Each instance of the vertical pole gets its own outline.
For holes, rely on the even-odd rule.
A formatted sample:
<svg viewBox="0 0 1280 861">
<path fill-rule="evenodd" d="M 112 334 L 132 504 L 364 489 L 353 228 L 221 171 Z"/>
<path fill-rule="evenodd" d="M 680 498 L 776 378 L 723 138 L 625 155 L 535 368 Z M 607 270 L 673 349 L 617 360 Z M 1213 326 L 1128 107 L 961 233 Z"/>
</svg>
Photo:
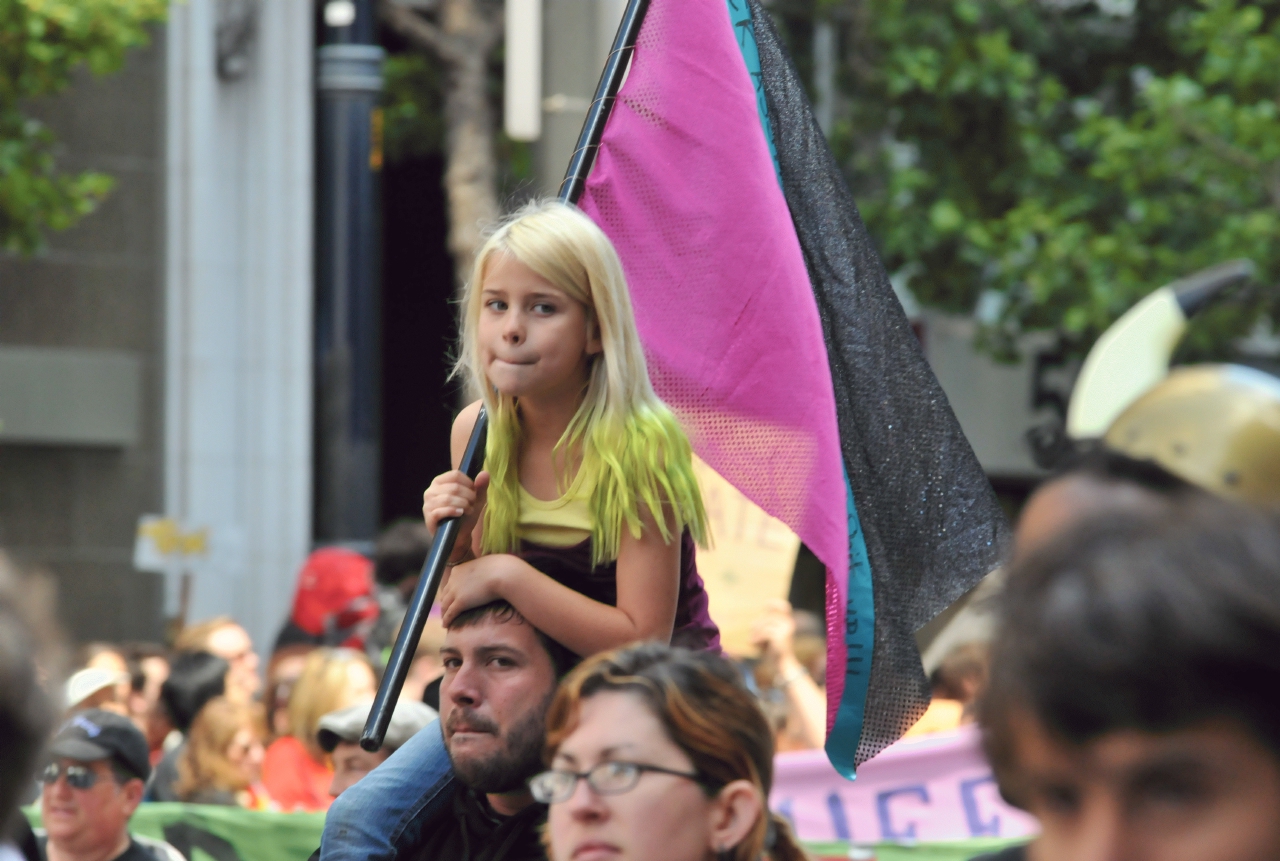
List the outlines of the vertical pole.
<svg viewBox="0 0 1280 861">
<path fill-rule="evenodd" d="M 322 5 L 323 39 L 317 54 L 317 285 L 315 323 L 315 538 L 319 541 L 373 539 L 379 523 L 380 422 L 379 417 L 379 282 L 377 193 L 373 114 L 381 87 L 383 50 L 375 44 L 375 0 L 329 0 Z"/>
</svg>

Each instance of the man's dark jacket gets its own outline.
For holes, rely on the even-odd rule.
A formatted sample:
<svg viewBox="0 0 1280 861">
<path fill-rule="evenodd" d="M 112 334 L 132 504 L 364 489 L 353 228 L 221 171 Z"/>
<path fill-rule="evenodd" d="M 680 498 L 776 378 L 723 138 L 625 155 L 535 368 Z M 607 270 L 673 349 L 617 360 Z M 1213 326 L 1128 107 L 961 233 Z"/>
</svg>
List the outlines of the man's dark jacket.
<svg viewBox="0 0 1280 861">
<path fill-rule="evenodd" d="M 453 794 L 452 802 L 422 826 L 422 838 L 411 852 L 401 853 L 401 858 L 417 861 L 545 861 L 546 857 L 540 839 L 541 826 L 545 822 L 547 810 L 545 805 L 535 803 L 510 817 L 500 816 L 491 809 L 484 795 L 460 786 Z"/>
</svg>

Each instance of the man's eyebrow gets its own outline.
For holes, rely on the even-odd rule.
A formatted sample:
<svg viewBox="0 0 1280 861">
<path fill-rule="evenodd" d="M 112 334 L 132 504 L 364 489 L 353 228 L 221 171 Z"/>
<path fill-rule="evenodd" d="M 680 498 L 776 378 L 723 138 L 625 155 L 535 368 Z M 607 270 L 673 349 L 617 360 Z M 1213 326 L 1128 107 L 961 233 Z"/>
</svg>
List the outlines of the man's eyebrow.
<svg viewBox="0 0 1280 861">
<path fill-rule="evenodd" d="M 480 646 L 475 649 L 476 656 L 481 658 L 499 655 L 509 656 L 521 660 L 525 659 L 525 653 L 520 650 L 510 646 L 500 644 L 496 645 Z"/>
<path fill-rule="evenodd" d="M 1204 777 L 1213 770 L 1213 764 L 1205 760 L 1203 756 L 1191 751 L 1175 751 L 1158 755 L 1125 768 L 1122 774 L 1124 782 L 1131 786 L 1167 779 L 1171 777 Z"/>
</svg>

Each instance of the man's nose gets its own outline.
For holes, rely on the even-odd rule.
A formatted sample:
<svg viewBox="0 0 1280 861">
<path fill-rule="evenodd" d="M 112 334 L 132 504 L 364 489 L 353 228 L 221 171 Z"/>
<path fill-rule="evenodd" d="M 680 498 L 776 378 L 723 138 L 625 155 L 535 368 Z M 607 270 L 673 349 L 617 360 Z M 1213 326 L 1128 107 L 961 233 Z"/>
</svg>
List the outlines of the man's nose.
<svg viewBox="0 0 1280 861">
<path fill-rule="evenodd" d="M 464 663 L 447 682 L 447 694 L 450 701 L 461 704 L 474 705 L 482 699 L 482 686 L 479 674 Z"/>
</svg>

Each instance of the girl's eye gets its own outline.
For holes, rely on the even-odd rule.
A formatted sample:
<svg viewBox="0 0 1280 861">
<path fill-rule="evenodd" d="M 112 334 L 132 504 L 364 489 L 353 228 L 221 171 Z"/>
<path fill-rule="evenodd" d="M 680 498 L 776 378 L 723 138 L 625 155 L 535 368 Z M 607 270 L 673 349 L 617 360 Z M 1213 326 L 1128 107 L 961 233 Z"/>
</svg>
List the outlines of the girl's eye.
<svg viewBox="0 0 1280 861">
<path fill-rule="evenodd" d="M 555 306 L 549 303 L 539 302 L 534 305 L 533 309 L 536 313 L 543 314 L 553 314 L 556 310 Z"/>
<path fill-rule="evenodd" d="M 507 310 L 507 303 L 501 300 L 493 299 L 485 303 L 485 307 L 496 312 L 502 312 Z"/>
</svg>

